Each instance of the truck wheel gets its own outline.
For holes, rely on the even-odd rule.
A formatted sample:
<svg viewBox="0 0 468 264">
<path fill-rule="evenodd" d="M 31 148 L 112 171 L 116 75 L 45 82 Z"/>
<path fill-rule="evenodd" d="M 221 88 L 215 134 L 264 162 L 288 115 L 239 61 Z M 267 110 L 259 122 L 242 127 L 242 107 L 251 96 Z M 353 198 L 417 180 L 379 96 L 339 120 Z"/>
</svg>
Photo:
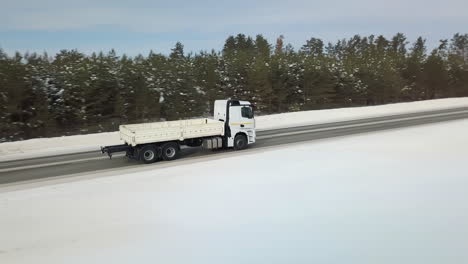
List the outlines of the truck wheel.
<svg viewBox="0 0 468 264">
<path fill-rule="evenodd" d="M 179 146 L 178 144 L 173 142 L 171 142 L 164 144 L 162 147 L 162 158 L 166 161 L 168 161 L 176 159 L 178 157 L 180 150 L 179 151 Z"/>
<path fill-rule="evenodd" d="M 240 135 L 236 135 L 234 141 L 234 149 L 237 150 L 241 150 L 246 148 L 248 143 L 247 140 L 246 136 L 242 134 L 238 134 Z"/>
<path fill-rule="evenodd" d="M 146 145 L 148 146 L 144 146 L 140 151 L 140 160 L 144 162 L 146 164 L 152 163 L 158 160 L 159 157 L 158 152 L 156 147 L 152 145 Z"/>
</svg>

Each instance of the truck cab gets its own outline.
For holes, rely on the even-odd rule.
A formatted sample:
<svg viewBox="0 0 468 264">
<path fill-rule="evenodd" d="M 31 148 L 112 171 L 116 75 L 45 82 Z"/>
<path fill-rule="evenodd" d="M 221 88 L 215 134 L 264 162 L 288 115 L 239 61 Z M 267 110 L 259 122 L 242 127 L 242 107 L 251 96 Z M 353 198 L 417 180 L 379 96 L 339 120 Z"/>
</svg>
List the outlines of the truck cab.
<svg viewBox="0 0 468 264">
<path fill-rule="evenodd" d="M 254 108 L 250 102 L 237 100 L 216 100 L 214 106 L 214 119 L 225 123 L 225 136 L 227 147 L 233 147 L 236 149 L 243 149 L 249 144 L 255 143 L 256 139 L 255 127 Z"/>
</svg>

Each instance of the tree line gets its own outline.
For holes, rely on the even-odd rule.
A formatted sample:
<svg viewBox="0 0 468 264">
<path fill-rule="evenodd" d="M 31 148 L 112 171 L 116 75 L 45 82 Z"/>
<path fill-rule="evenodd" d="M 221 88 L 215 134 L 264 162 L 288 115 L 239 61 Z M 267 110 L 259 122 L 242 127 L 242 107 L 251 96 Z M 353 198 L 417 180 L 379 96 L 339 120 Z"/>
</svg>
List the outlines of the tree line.
<svg viewBox="0 0 468 264">
<path fill-rule="evenodd" d="M 280 36 L 273 45 L 261 35 L 252 37 L 242 34 L 227 37 L 222 51 L 202 51 L 198 53 L 185 53 L 182 43 L 177 43 L 168 56 L 152 52 L 145 56 L 118 56 L 114 50 L 87 55 L 75 50 L 63 50 L 54 55 L 32 53 L 8 55 L 0 49 L 0 142 L 42 137 L 79 134 L 116 130 L 119 124 L 126 123 L 181 119 L 209 115 L 214 99 L 235 98 L 253 101 L 256 105 L 257 114 L 263 114 L 343 107 L 373 105 L 439 98 L 468 96 L 468 34 L 456 34 L 449 40 L 441 40 L 438 48 L 428 51 L 425 39 L 419 37 L 413 44 L 408 41 L 404 34 L 399 33 L 389 39 L 382 36 L 356 36 L 331 43 L 325 43 L 319 38 L 310 38 L 299 50 L 284 42 L 284 37 Z"/>
</svg>

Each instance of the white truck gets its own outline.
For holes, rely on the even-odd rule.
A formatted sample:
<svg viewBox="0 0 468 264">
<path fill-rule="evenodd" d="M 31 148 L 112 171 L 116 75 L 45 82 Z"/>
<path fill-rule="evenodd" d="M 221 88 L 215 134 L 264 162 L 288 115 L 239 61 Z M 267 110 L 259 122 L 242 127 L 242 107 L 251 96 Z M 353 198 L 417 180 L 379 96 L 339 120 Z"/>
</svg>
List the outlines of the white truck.
<svg viewBox="0 0 468 264">
<path fill-rule="evenodd" d="M 111 159 L 113 153 L 120 152 L 125 152 L 127 157 L 141 161 L 145 163 L 151 163 L 162 159 L 167 161 L 176 159 L 179 155 L 181 145 L 192 147 L 197 147 L 201 146 L 206 149 L 232 148 L 239 150 L 246 148 L 250 144 L 255 143 L 256 139 L 255 123 L 253 105 L 247 101 L 233 100 L 216 100 L 214 104 L 214 119 L 207 119 L 209 118 L 161 122 L 124 125 L 119 126 L 120 139 L 125 143 L 121 145 L 117 145 L 101 147 L 101 152 L 108 154 Z"/>
</svg>

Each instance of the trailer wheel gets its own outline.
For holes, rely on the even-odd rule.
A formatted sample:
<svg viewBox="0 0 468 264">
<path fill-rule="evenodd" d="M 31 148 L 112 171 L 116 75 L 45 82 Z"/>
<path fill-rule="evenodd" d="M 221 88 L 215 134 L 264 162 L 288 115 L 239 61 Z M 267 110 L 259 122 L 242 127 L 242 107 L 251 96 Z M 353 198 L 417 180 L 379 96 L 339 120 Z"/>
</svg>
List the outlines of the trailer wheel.
<svg viewBox="0 0 468 264">
<path fill-rule="evenodd" d="M 158 152 L 156 147 L 152 145 L 146 145 L 148 146 L 144 146 L 140 151 L 140 160 L 144 162 L 146 164 L 152 163 L 157 161 L 159 157 Z"/>
<path fill-rule="evenodd" d="M 177 143 L 173 142 L 168 142 L 162 146 L 162 158 L 166 161 L 170 161 L 176 159 L 178 156 L 180 151 L 179 146 Z"/>
<path fill-rule="evenodd" d="M 234 141 L 234 149 L 237 150 L 241 150 L 246 148 L 248 143 L 247 140 L 246 136 L 243 134 L 239 134 L 235 136 Z"/>
</svg>

